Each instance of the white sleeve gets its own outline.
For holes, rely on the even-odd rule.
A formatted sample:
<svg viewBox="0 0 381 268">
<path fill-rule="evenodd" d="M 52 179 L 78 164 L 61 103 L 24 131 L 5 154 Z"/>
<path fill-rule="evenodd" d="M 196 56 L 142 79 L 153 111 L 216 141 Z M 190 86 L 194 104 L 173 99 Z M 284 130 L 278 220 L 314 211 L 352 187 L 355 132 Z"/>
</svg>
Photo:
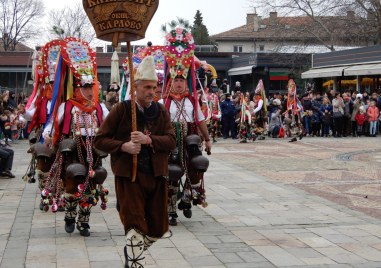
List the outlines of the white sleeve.
<svg viewBox="0 0 381 268">
<path fill-rule="evenodd" d="M 200 105 L 197 105 L 198 121 L 200 121 L 200 122 L 205 120 L 205 117 L 201 110 L 201 109 Z"/>
<path fill-rule="evenodd" d="M 102 118 L 104 120 L 106 118 L 109 113 L 109 111 L 105 105 L 104 103 L 100 103 L 100 105 L 102 109 L 102 115 L 103 113 Z"/>
<path fill-rule="evenodd" d="M 54 132 L 53 123 L 54 125 L 55 118 L 50 118 L 50 121 L 46 123 L 44 130 L 42 134 L 42 137 L 49 135 L 53 136 Z M 57 115 L 56 115 L 58 118 L 58 124 L 61 124 L 63 120 L 65 109 L 65 103 L 62 103 L 58 109 Z"/>
<path fill-rule="evenodd" d="M 30 105 L 30 106 L 26 111 L 24 115 L 24 117 L 27 121 L 31 121 L 36 110 L 36 105 L 35 107 L 36 100 L 38 96 L 38 94 L 36 94 Z"/>
<path fill-rule="evenodd" d="M 28 107 L 30 108 L 26 110 L 24 116 L 23 114 L 24 118 L 28 121 L 31 121 L 33 117 L 35 112 L 36 112 L 36 108 L 33 102 L 30 107 Z"/>
<path fill-rule="evenodd" d="M 25 114 L 19 116 L 19 121 L 22 123 L 27 123 L 28 120 L 25 119 Z"/>
<path fill-rule="evenodd" d="M 258 102 L 258 106 L 254 109 L 254 114 L 261 110 L 264 102 L 263 101 L 261 98 Z"/>
</svg>

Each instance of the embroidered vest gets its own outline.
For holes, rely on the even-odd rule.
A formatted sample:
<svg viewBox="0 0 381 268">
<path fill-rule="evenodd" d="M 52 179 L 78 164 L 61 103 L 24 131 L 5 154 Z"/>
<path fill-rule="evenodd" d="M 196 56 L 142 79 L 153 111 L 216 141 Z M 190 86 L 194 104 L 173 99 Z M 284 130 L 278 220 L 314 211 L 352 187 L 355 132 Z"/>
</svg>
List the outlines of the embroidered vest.
<svg viewBox="0 0 381 268">
<path fill-rule="evenodd" d="M 72 114 L 71 112 L 74 106 L 70 101 L 69 101 L 65 103 L 64 118 L 63 122 L 62 133 L 63 135 L 67 135 L 70 133 L 72 120 L 73 119 Z M 103 119 L 103 113 L 101 105 L 98 103 L 97 102 L 96 109 L 96 114 L 98 121 L 99 125 L 102 123 Z"/>
</svg>

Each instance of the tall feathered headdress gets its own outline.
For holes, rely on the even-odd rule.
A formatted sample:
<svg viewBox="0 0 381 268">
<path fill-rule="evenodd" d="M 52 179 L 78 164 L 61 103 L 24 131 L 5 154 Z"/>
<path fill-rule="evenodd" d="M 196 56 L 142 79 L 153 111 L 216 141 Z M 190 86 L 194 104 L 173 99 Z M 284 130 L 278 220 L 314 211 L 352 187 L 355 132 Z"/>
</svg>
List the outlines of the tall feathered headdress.
<svg viewBox="0 0 381 268">
<path fill-rule="evenodd" d="M 98 103 L 98 93 L 99 89 L 98 85 L 97 76 L 96 54 L 90 47 L 88 43 L 80 39 L 70 37 L 60 40 L 61 51 L 58 58 L 54 81 L 54 87 L 53 92 L 51 113 L 50 113 L 49 118 L 56 119 L 56 115 L 59 105 L 64 101 L 69 100 L 73 102 L 73 105 L 80 106 L 84 110 L 86 109 L 91 110 L 95 109 L 95 104 Z M 74 89 L 88 85 L 92 86 L 94 93 L 91 107 L 82 107 L 80 101 L 75 100 Z M 54 125 L 56 131 L 55 140 L 59 134 L 57 121 Z"/>
<path fill-rule="evenodd" d="M 262 101 L 263 99 L 263 108 L 266 113 L 267 111 L 267 102 L 264 85 L 262 80 L 261 78 L 258 82 L 258 83 L 255 90 L 255 94 L 257 95 L 261 95 Z"/>
<path fill-rule="evenodd" d="M 148 46 L 146 47 L 138 47 L 135 51 L 132 58 L 134 73 L 135 73 L 138 67 L 142 61 L 146 56 L 153 56 L 156 72 L 158 79 L 158 84 L 163 84 L 164 78 L 164 46 Z M 130 98 L 129 79 L 128 58 L 126 58 L 123 63 L 124 76 L 122 82 L 122 90 L 120 96 L 120 100 L 125 100 Z"/>
<path fill-rule="evenodd" d="M 297 109 L 296 92 L 296 85 L 293 79 L 290 79 L 288 82 L 287 88 L 288 88 L 287 108 L 288 110 L 291 109 Z"/>
<path fill-rule="evenodd" d="M 166 35 L 166 44 L 164 49 L 165 65 L 165 77 L 163 98 L 166 99 L 170 96 L 174 78 L 179 77 L 186 79 L 190 95 L 196 100 L 198 99 L 196 84 L 196 69 L 194 52 L 195 46 L 192 34 L 185 29 L 180 27 L 172 30 Z M 195 109 L 198 109 L 198 101 L 195 101 Z M 197 114 L 195 112 L 196 122 L 198 122 Z"/>
<path fill-rule="evenodd" d="M 36 55 L 39 59 L 35 59 L 35 83 L 33 92 L 27 104 L 26 109 L 29 109 L 30 106 L 34 105 L 35 109 L 34 115 L 28 128 L 29 132 L 37 126 L 41 124 L 45 124 L 47 121 L 45 110 L 40 106 L 44 103 L 43 99 L 51 100 L 52 96 L 52 84 L 54 83 L 55 75 L 57 67 L 57 62 L 60 54 L 61 48 L 60 40 L 52 40 L 44 45 L 41 49 Z"/>
</svg>

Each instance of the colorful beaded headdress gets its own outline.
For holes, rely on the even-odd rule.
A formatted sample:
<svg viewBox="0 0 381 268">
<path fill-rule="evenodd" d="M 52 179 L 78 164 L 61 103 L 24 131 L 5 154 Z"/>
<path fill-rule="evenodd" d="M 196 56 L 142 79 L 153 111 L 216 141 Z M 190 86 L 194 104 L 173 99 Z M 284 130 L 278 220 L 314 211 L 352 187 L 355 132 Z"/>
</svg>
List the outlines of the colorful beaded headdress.
<svg viewBox="0 0 381 268">
<path fill-rule="evenodd" d="M 61 45 L 59 40 L 55 40 L 48 42 L 42 49 L 42 64 L 44 76 L 45 83 L 48 84 L 52 82 L 54 82 L 57 65 L 57 61 L 60 53 L 61 48 L 60 44 Z"/>
<path fill-rule="evenodd" d="M 287 109 L 297 109 L 296 91 L 296 85 L 293 79 L 290 79 L 288 82 L 287 88 L 288 88 L 287 106 Z"/>
<path fill-rule="evenodd" d="M 181 98 L 185 96 L 175 96 L 172 91 L 173 87 L 173 80 L 177 77 L 181 77 L 186 80 L 187 86 L 189 92 L 185 93 L 186 95 L 191 96 L 194 100 L 198 100 L 198 95 L 196 87 L 196 66 L 194 52 L 195 46 L 192 34 L 186 29 L 179 27 L 170 31 L 166 36 L 166 45 L 164 49 L 165 63 L 165 77 L 163 98 L 167 100 L 170 96 L 176 98 Z M 199 123 L 197 113 L 195 113 L 195 120 L 197 124 Z M 198 109 L 198 102 L 195 101 L 195 109 Z"/>
<path fill-rule="evenodd" d="M 262 79 L 260 79 L 257 85 L 255 90 L 255 94 L 259 94 L 258 95 L 262 93 L 264 91 L 264 87 Z"/>
<path fill-rule="evenodd" d="M 166 44 L 164 52 L 165 59 L 169 73 L 171 78 L 175 78 L 177 76 L 181 76 L 186 79 L 188 75 L 189 71 L 194 63 L 194 52 L 195 46 L 193 37 L 191 33 L 184 29 L 180 27 L 170 31 L 166 36 Z"/>
<path fill-rule="evenodd" d="M 256 85 L 255 93 L 256 95 L 260 95 L 262 97 L 260 97 L 263 101 L 263 109 L 266 113 L 267 109 L 266 96 L 264 85 L 262 80 L 261 78 L 258 82 L 257 87 Z"/>
<path fill-rule="evenodd" d="M 158 79 L 158 84 L 163 84 L 164 80 L 164 46 L 149 46 L 145 47 L 140 47 L 136 48 L 132 58 L 134 73 L 142 61 L 146 56 L 153 56 L 156 72 Z M 121 95 L 121 100 L 129 99 L 129 91 L 127 88 L 126 81 L 130 81 L 129 80 L 128 58 L 126 58 L 122 64 L 124 72 Z"/>
<path fill-rule="evenodd" d="M 287 85 L 288 90 L 288 94 L 291 96 L 295 95 L 296 93 L 296 85 L 293 79 L 290 79 L 288 82 L 288 87 Z"/>
<path fill-rule="evenodd" d="M 36 52 L 33 69 L 35 70 L 35 84 L 34 89 L 32 93 L 26 106 L 27 110 L 33 105 L 35 109 L 34 115 L 29 125 L 28 130 L 29 132 L 33 129 L 39 124 L 45 124 L 45 118 L 41 117 L 40 114 L 41 106 L 43 102 L 43 97 L 50 101 L 52 97 L 52 88 L 51 84 L 54 82 L 58 59 L 60 54 L 60 49 L 61 49 L 59 40 L 52 40 L 44 45 L 41 50 Z"/>
<path fill-rule="evenodd" d="M 79 88 L 85 86 L 92 86 L 93 92 L 93 99 L 89 102 L 91 102 L 86 109 L 95 109 L 95 104 L 98 103 L 98 91 L 99 91 L 96 74 L 97 75 L 95 52 L 90 48 L 88 43 L 80 39 L 68 37 L 63 40 L 60 40 L 61 51 L 58 58 L 54 81 L 53 97 L 51 103 L 51 109 L 48 121 L 52 118 L 54 118 L 62 101 L 69 100 L 76 100 L 75 105 L 81 105 L 82 110 L 86 108 L 82 105 L 87 101 L 81 98 L 77 99 L 75 97 L 74 87 Z M 58 124 L 54 124 L 56 130 L 54 140 L 54 142 L 59 135 Z M 81 94 L 77 94 L 77 96 L 81 96 Z"/>
<path fill-rule="evenodd" d="M 82 40 L 72 37 L 64 38 L 64 42 L 62 42 L 62 55 L 63 59 L 69 67 L 75 79 L 75 86 L 78 87 L 88 85 L 93 85 L 96 78 L 96 67 L 95 52 L 90 48 L 88 43 Z"/>
</svg>

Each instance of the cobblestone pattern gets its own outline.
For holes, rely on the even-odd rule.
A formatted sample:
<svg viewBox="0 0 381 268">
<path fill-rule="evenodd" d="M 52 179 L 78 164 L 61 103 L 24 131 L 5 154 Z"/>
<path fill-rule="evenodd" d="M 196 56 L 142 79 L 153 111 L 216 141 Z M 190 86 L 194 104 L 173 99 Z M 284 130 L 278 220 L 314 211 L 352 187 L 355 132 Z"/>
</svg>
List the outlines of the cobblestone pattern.
<svg viewBox="0 0 381 268">
<path fill-rule="evenodd" d="M 377 139 L 305 139 L 291 144 L 284 140 L 269 140 L 237 145 L 237 141 L 221 140 L 214 146 L 209 169 L 206 174 L 207 208 L 193 208 L 193 218 L 187 219 L 180 214 L 178 226 L 171 228 L 173 236 L 167 239 L 161 239 L 146 252 L 147 268 L 196 267 L 220 268 L 225 267 L 310 267 L 381 267 L 381 221 L 368 215 L 378 211 L 376 197 L 379 193 L 379 172 L 378 163 L 381 157 L 378 153 Z M 0 267 L 123 267 L 124 258 L 123 249 L 125 241 L 124 234 L 115 205 L 114 183 L 111 174 L 106 181 L 106 187 L 110 188 L 109 208 L 103 212 L 98 206 L 93 209 L 90 223 L 92 236 L 84 238 L 76 231 L 68 235 L 64 230 L 63 213 L 41 212 L 38 207 L 40 194 L 36 184 L 25 183 L 21 178 L 27 168 L 29 157 L 25 153 L 27 146 L 24 142 L 13 144 L 15 155 L 14 179 L 0 178 Z M 110 164 L 108 158 L 104 165 L 110 173 Z"/>
<path fill-rule="evenodd" d="M 219 153 L 213 156 L 219 159 L 230 162 L 240 168 L 248 169 L 269 179 L 292 185 L 311 193 L 375 217 L 381 219 L 381 144 L 379 138 L 367 138 L 305 138 L 292 143 L 285 139 L 276 140 L 272 139 L 245 144 L 241 144 L 230 141 L 221 141 L 217 149 Z"/>
</svg>

